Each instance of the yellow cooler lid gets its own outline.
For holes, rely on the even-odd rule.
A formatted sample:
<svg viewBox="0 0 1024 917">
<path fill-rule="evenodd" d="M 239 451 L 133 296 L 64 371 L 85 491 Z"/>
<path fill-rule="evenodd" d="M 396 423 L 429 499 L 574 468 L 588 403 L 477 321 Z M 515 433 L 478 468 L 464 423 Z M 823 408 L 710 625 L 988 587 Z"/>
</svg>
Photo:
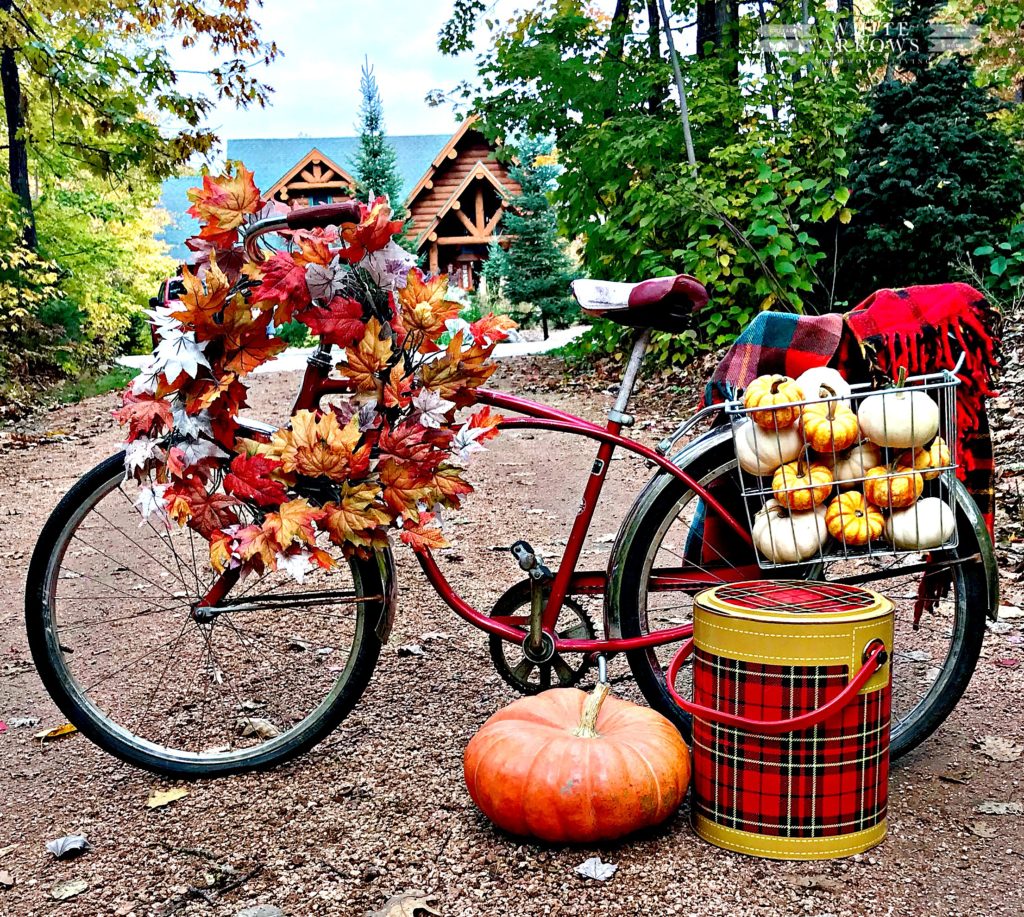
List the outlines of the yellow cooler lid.
<svg viewBox="0 0 1024 917">
<path fill-rule="evenodd" d="M 851 585 L 800 580 L 752 580 L 743 582 L 718 585 L 698 594 L 694 603 L 705 611 L 726 617 L 794 624 L 811 624 L 865 621 L 884 617 L 892 612 L 893 604 L 880 594 Z"/>
</svg>

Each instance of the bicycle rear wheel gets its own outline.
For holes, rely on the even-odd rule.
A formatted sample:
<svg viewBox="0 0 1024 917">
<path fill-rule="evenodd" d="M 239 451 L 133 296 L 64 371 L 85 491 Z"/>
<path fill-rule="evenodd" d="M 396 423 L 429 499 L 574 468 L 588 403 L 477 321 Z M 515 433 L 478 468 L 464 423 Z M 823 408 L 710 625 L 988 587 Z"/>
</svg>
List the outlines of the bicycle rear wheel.
<svg viewBox="0 0 1024 917">
<path fill-rule="evenodd" d="M 145 520 L 135 502 L 135 484 L 123 484 L 123 454 L 112 457 L 85 475 L 62 499 L 41 532 L 30 566 L 26 592 L 26 624 L 33 658 L 48 692 L 73 725 L 105 750 L 130 763 L 171 777 L 208 777 L 272 767 L 307 750 L 333 730 L 355 704 L 371 678 L 385 628 L 391 558 L 381 554 L 366 561 L 340 562 L 333 571 L 310 571 L 303 586 L 283 571 L 237 584 L 207 618 L 193 612 L 217 576 L 209 564 L 207 542 L 191 530 Z"/>
<path fill-rule="evenodd" d="M 920 555 L 865 557 L 798 568 L 807 578 L 859 582 L 894 601 L 896 630 L 892 659 L 893 692 L 891 754 L 895 759 L 923 742 L 945 720 L 967 688 L 980 652 L 990 602 L 977 531 L 968 523 L 965 505 L 958 512 L 959 546 L 934 559 L 950 572 L 949 592 L 922 614 L 919 628 L 915 628 L 914 615 L 922 564 Z M 703 540 L 704 515 L 700 499 L 687 485 L 667 475 L 650 486 L 655 487 L 626 523 L 620 570 L 613 583 L 623 637 L 637 636 L 692 620 L 692 593 L 651 590 L 658 576 L 679 568 L 681 557 L 701 557 L 705 576 L 727 583 L 749 575 L 751 570 L 762 576 L 794 576 L 793 572 L 758 571 L 753 549 L 733 538 L 726 551 Z M 703 450 L 693 449 L 684 469 L 727 506 L 743 512 L 735 456 L 730 439 Z M 665 671 L 677 647 L 671 645 L 627 653 L 634 676 L 647 701 L 689 735 L 690 717 L 673 702 L 666 688 Z M 689 669 L 683 668 L 678 685 L 684 693 L 690 692 Z"/>
</svg>

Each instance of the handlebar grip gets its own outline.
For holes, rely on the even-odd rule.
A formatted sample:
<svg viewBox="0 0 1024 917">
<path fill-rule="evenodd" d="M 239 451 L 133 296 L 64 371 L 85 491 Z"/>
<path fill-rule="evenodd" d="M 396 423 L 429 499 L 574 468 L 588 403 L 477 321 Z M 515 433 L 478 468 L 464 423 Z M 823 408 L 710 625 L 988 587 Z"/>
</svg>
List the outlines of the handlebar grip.
<svg viewBox="0 0 1024 917">
<path fill-rule="evenodd" d="M 359 223 L 361 214 L 359 201 L 348 201 L 343 203 L 320 205 L 292 210 L 285 218 L 287 225 L 289 229 L 309 229 L 331 225 L 339 225 L 343 223 Z"/>
</svg>

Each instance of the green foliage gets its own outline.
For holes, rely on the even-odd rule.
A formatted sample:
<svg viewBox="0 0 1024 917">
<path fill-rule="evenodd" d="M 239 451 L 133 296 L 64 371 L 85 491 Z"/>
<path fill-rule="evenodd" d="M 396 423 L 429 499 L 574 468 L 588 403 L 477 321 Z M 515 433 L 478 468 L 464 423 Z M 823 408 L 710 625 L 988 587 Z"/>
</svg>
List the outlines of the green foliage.
<svg viewBox="0 0 1024 917">
<path fill-rule="evenodd" d="M 479 86 L 467 95 L 492 132 L 509 136 L 552 136 L 563 170 L 551 198 L 565 233 L 580 240 L 583 269 L 596 278 L 631 281 L 685 271 L 708 284 L 712 298 L 697 339 L 659 337 L 655 347 L 664 359 L 685 359 L 696 347 L 717 345 L 730 339 L 759 310 L 767 307 L 820 312 L 832 308 L 832 258 L 838 225 L 852 218 L 846 185 L 848 131 L 863 110 L 860 80 L 880 63 L 872 50 L 845 49 L 841 68 L 832 53 L 836 16 L 817 9 L 812 39 L 804 48 L 765 57 L 756 40 L 756 19 L 746 15 L 739 24 L 740 68 L 732 67 L 725 47 L 708 59 L 685 61 L 687 90 L 698 164 L 694 171 L 687 166 L 678 106 L 669 88 L 671 72 L 657 32 L 648 35 L 647 4 L 621 4 L 628 18 L 610 21 L 581 0 L 549 0 L 494 30 L 492 47 L 479 56 Z M 619 333 L 600 325 L 582 346 L 613 352 L 619 350 Z M 767 14 L 773 22 L 791 22 L 795 5 L 781 4 Z"/>
<path fill-rule="evenodd" d="M 855 141 L 858 148 L 850 167 L 851 205 L 859 215 L 841 235 L 841 267 L 838 283 L 839 296 L 852 301 L 876 288 L 952 280 L 958 272 L 957 264 L 978 247 L 1003 238 L 1024 204 L 1024 160 L 992 119 L 1003 103 L 975 83 L 973 69 L 959 56 L 930 63 L 912 62 L 899 79 L 885 80 L 872 94 L 870 111 L 857 128 Z"/>
<path fill-rule="evenodd" d="M 364 62 L 360 85 L 362 100 L 360 111 L 360 144 L 355 163 L 355 171 L 358 184 L 357 197 L 365 203 L 371 194 L 375 197 L 383 195 L 388 197 L 397 218 L 402 218 L 402 179 L 398 170 L 396 152 L 386 137 L 382 102 L 372 67 Z"/>
<path fill-rule="evenodd" d="M 118 366 L 107 370 L 95 373 L 89 373 L 64 382 L 53 391 L 57 401 L 61 403 L 75 403 L 94 396 L 124 389 L 138 374 L 137 370 L 125 367 Z"/>
<path fill-rule="evenodd" d="M 1006 239 L 995 244 L 988 244 L 977 247 L 972 254 L 981 260 L 983 267 L 981 274 L 982 284 L 986 292 L 1004 307 L 1024 301 L 1024 223 L 1018 223 L 1011 228 Z"/>
<path fill-rule="evenodd" d="M 314 340 L 310 333 L 308 326 L 296 320 L 293 320 L 275 329 L 274 334 L 287 342 L 290 347 L 308 347 L 314 345 Z"/>
<path fill-rule="evenodd" d="M 481 273 L 487 306 L 490 311 L 507 311 L 507 301 L 504 296 L 503 289 L 504 281 L 508 274 L 508 259 L 506 250 L 497 240 L 489 243 L 487 260 L 482 268 Z"/>
<path fill-rule="evenodd" d="M 516 306 L 527 321 L 539 321 L 547 338 L 549 324 L 566 328 L 580 312 L 569 292 L 569 284 L 574 276 L 571 263 L 559 238 L 557 218 L 549 200 L 559 170 L 553 158 L 553 147 L 550 141 L 532 139 L 522 143 L 518 151 L 518 160 L 510 169 L 510 176 L 521 186 L 521 194 L 514 198 L 503 220 L 504 230 L 512 239 L 504 259 L 504 294 L 515 310 Z"/>
</svg>

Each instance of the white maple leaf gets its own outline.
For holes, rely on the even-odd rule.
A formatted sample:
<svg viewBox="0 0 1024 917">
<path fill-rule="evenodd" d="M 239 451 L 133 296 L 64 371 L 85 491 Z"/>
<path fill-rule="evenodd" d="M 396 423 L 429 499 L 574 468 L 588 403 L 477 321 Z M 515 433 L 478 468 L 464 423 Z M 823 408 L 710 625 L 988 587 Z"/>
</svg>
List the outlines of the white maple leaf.
<svg viewBox="0 0 1024 917">
<path fill-rule="evenodd" d="M 172 412 L 175 431 L 189 438 L 197 439 L 201 436 L 212 436 L 212 423 L 208 412 L 204 410 L 194 415 L 188 414 L 183 403 L 177 398 L 172 404 Z"/>
<path fill-rule="evenodd" d="M 161 462 L 164 458 L 164 452 L 156 440 L 145 437 L 140 437 L 125 446 L 125 465 L 126 479 L 133 478 L 137 472 L 142 471 L 150 461 L 157 460 Z"/>
<path fill-rule="evenodd" d="M 228 457 L 228 454 L 215 443 L 209 440 L 203 439 L 195 441 L 184 441 L 174 444 L 184 453 L 184 464 L 188 466 L 193 465 L 207 458 L 219 459 Z"/>
<path fill-rule="evenodd" d="M 474 454 L 486 449 L 476 440 L 487 431 L 484 427 L 470 428 L 467 423 L 458 431 L 453 439 L 450 450 L 459 460 L 466 462 Z"/>
<path fill-rule="evenodd" d="M 170 314 L 177 307 L 169 305 L 162 305 L 150 310 L 145 310 L 145 314 L 149 316 L 151 320 L 150 323 L 153 327 L 159 336 L 163 337 L 167 334 L 180 330 L 183 327 L 181 321 Z"/>
<path fill-rule="evenodd" d="M 300 584 L 304 583 L 304 578 L 309 569 L 310 565 L 309 554 L 305 550 L 291 554 L 277 553 L 276 558 L 278 569 L 288 573 Z"/>
<path fill-rule="evenodd" d="M 447 414 L 456 404 L 445 399 L 432 389 L 424 388 L 412 398 L 412 405 L 419 413 L 418 419 L 420 424 L 427 428 L 439 429 L 443 424 L 447 423 Z"/>
<path fill-rule="evenodd" d="M 156 516 L 156 521 L 168 528 L 171 528 L 171 520 L 167 513 L 164 499 L 164 495 L 168 485 L 156 483 L 150 486 L 140 487 L 138 499 L 134 503 L 139 508 L 141 517 L 140 527 L 150 521 L 152 516 Z"/>
<path fill-rule="evenodd" d="M 203 352 L 208 342 L 196 342 L 194 332 L 179 329 L 168 332 L 162 339 L 154 352 L 154 358 L 168 381 L 174 381 L 182 372 L 192 378 L 196 377 L 200 366 L 211 368 L 209 363 Z"/>
<path fill-rule="evenodd" d="M 150 394 L 155 394 L 159 385 L 162 368 L 159 361 L 152 359 L 141 369 L 139 374 L 133 381 L 132 386 L 132 390 L 135 395 Z"/>
<path fill-rule="evenodd" d="M 377 401 L 374 399 L 361 404 L 358 411 L 360 432 L 367 432 L 374 429 L 379 425 L 380 417 L 377 411 Z"/>
<path fill-rule="evenodd" d="M 314 263 L 307 264 L 305 273 L 307 288 L 312 299 L 324 302 L 328 302 L 342 291 L 345 272 L 340 263 L 340 256 L 335 255 L 327 266 Z"/>
<path fill-rule="evenodd" d="M 392 239 L 383 249 L 367 254 L 357 265 L 368 272 L 379 287 L 392 292 L 405 288 L 408 281 L 408 273 L 417 263 L 416 257 L 404 249 Z"/>
</svg>

